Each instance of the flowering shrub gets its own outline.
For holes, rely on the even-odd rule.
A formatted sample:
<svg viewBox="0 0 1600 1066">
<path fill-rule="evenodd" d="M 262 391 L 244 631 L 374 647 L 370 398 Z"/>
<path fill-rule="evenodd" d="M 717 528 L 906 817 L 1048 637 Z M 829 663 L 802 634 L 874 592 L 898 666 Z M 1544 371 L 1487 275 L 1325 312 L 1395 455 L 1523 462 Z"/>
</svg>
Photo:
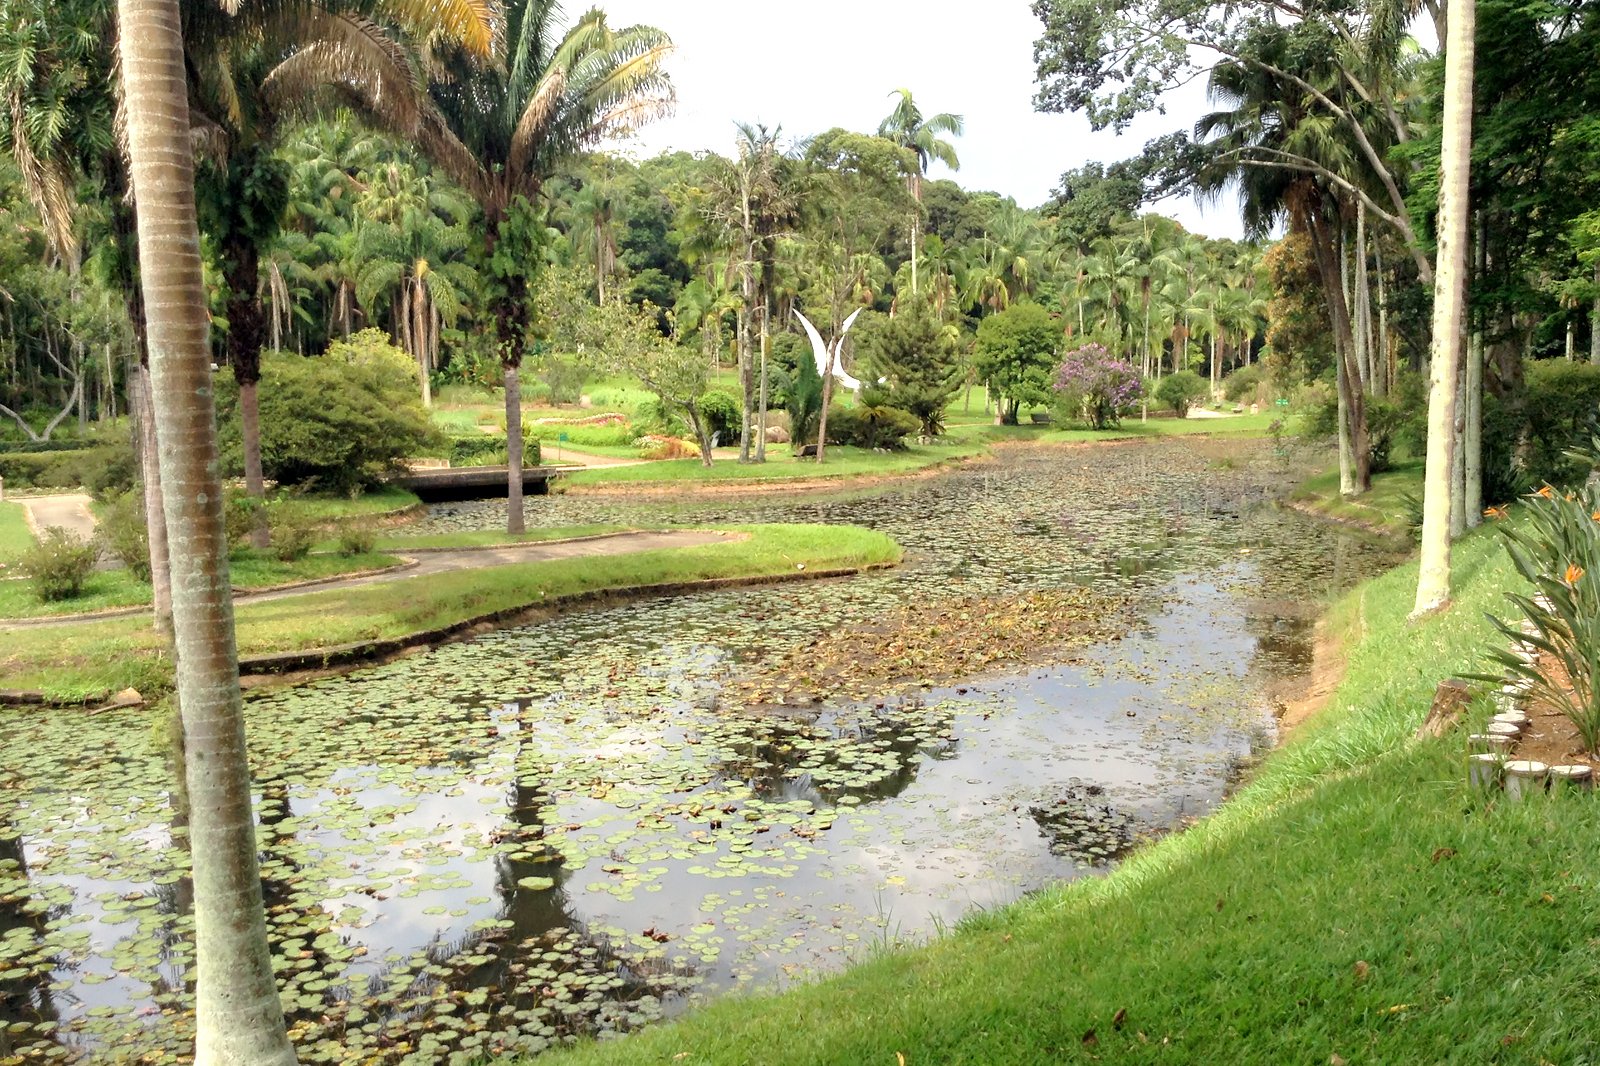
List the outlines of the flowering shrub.
<svg viewBox="0 0 1600 1066">
<path fill-rule="evenodd" d="M 1059 368 L 1054 388 L 1065 404 L 1099 430 L 1118 424 L 1122 416 L 1132 411 L 1144 395 L 1144 385 L 1139 372 L 1126 362 L 1112 355 L 1103 345 L 1091 343 L 1067 353 Z"/>
<path fill-rule="evenodd" d="M 1490 653 L 1504 673 L 1493 679 L 1522 683 L 1562 710 L 1578 729 L 1588 752 L 1600 752 L 1600 492 L 1593 488 L 1562 494 L 1547 486 L 1528 498 L 1527 520 L 1518 526 L 1504 526 L 1509 554 L 1519 574 L 1532 586 L 1532 595 L 1507 595 L 1528 625 L 1491 619 L 1512 646 Z M 1566 685 L 1538 662 L 1531 662 L 1516 652 L 1519 642 L 1547 655 L 1561 665 Z M 1489 517 L 1504 517 L 1505 508 L 1490 508 Z"/>
</svg>

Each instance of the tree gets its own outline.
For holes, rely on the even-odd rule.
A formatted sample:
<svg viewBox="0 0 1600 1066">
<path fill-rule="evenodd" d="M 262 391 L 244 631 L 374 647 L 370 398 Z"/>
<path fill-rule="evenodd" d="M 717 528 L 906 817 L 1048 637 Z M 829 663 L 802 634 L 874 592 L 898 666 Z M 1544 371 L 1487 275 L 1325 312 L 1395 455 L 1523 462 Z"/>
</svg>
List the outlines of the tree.
<svg viewBox="0 0 1600 1066">
<path fill-rule="evenodd" d="M 1057 370 L 1053 387 L 1063 402 L 1067 414 L 1085 416 L 1095 430 L 1104 429 L 1115 425 L 1140 402 L 1144 395 L 1142 377 L 1131 364 L 1113 355 L 1100 344 L 1090 343 L 1068 352 Z"/>
<path fill-rule="evenodd" d="M 978 328 L 974 355 L 978 375 L 1001 401 L 1000 421 L 1005 424 L 1016 424 L 1022 405 L 1047 403 L 1063 332 L 1043 307 L 1023 301 L 985 319 Z"/>
<path fill-rule="evenodd" d="M 1185 418 L 1191 406 L 1203 399 L 1209 392 L 1206 382 L 1192 370 L 1183 370 L 1168 375 L 1154 389 L 1154 398 L 1169 407 L 1180 418 Z"/>
<path fill-rule="evenodd" d="M 681 411 L 695 434 L 700 448 L 702 465 L 708 468 L 713 465 L 711 429 L 700 405 L 709 379 L 708 367 L 698 353 L 661 335 L 656 326 L 653 308 L 614 303 L 594 309 L 582 330 L 588 344 L 606 352 L 613 370 L 638 377 L 666 409 Z"/>
<path fill-rule="evenodd" d="M 1441 163 L 1438 268 L 1435 287 L 1428 444 L 1425 468 L 1424 507 L 1419 579 L 1413 618 L 1447 605 L 1451 590 L 1451 530 L 1452 486 L 1463 329 L 1467 283 L 1467 259 L 1475 33 L 1475 0 L 1451 0 L 1446 57 Z"/>
<path fill-rule="evenodd" d="M 211 387 L 209 325 L 196 212 L 180 11 L 177 0 L 118 0 L 122 76 L 134 193 L 137 197 L 140 258 L 145 291 L 160 466 L 170 550 L 177 691 L 186 748 L 196 939 L 196 1063 L 200 1066 L 287 1066 L 297 1060 L 286 1034 L 266 933 L 245 741 Z"/>
<path fill-rule="evenodd" d="M 948 113 L 925 117 L 914 101 L 911 90 L 902 88 L 892 93 L 899 98 L 894 109 L 879 126 L 878 136 L 892 141 L 915 154 L 916 165 L 907 179 L 915 205 L 910 228 L 911 293 L 918 296 L 918 240 L 922 226 L 922 185 L 929 166 L 935 159 L 954 171 L 959 170 L 959 160 L 952 144 L 940 138 L 941 134 L 959 137 L 963 134 L 964 122 L 962 116 Z"/>
<path fill-rule="evenodd" d="M 558 37 L 559 6 L 552 0 L 511 0 L 497 10 L 503 29 L 494 61 L 485 63 L 464 47 L 446 42 L 433 49 L 428 66 L 436 73 L 425 94 L 396 90 L 397 86 L 352 80 L 345 88 L 367 118 L 411 140 L 478 203 L 483 213 L 483 253 L 479 273 L 487 289 L 487 308 L 501 362 L 505 389 L 508 465 L 508 531 L 524 531 L 521 469 L 523 450 L 520 368 L 531 343 L 531 277 L 542 263 L 547 230 L 533 205 L 557 165 L 588 144 L 632 129 L 670 110 L 673 97 L 662 63 L 673 45 L 665 33 L 646 25 L 614 29 L 600 9 L 591 10 Z"/>
<path fill-rule="evenodd" d="M 882 378 L 888 404 L 916 416 L 922 436 L 934 437 L 943 433 L 944 410 L 960 389 L 963 368 L 951 340 L 925 300 L 917 300 L 867 336 L 865 347 L 866 377 L 874 380 Z"/>
</svg>

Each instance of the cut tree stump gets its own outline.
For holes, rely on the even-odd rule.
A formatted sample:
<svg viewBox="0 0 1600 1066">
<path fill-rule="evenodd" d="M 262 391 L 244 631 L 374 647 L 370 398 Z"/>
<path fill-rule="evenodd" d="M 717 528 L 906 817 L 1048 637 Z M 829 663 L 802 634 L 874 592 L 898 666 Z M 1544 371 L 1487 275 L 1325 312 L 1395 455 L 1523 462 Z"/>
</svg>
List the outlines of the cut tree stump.
<svg viewBox="0 0 1600 1066">
<path fill-rule="evenodd" d="M 1464 682 L 1453 679 L 1447 679 L 1439 683 L 1432 706 L 1416 734 L 1417 739 L 1428 737 L 1441 738 L 1459 723 L 1472 697 L 1472 689 Z"/>
</svg>

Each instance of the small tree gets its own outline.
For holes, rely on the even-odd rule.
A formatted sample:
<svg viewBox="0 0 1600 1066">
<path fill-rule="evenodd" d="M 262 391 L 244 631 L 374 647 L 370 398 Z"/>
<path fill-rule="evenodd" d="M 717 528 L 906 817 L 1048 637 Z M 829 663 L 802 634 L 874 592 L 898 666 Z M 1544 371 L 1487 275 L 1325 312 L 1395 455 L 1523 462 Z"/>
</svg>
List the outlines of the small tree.
<svg viewBox="0 0 1600 1066">
<path fill-rule="evenodd" d="M 1048 312 L 1037 304 L 1018 303 L 983 320 L 978 330 L 974 358 L 978 375 L 999 399 L 1001 419 L 1004 424 L 1016 424 L 1022 405 L 1047 403 L 1050 395 L 1050 377 L 1063 334 Z"/>
<path fill-rule="evenodd" d="M 1143 382 L 1139 373 L 1132 365 L 1110 354 L 1101 344 L 1088 344 L 1068 353 L 1059 367 L 1054 388 L 1070 411 L 1087 419 L 1095 429 L 1104 429 L 1118 424 L 1123 415 L 1132 411 L 1144 394 Z"/>
<path fill-rule="evenodd" d="M 656 309 L 649 304 L 612 303 L 591 309 L 580 328 L 587 344 L 605 352 L 613 370 L 635 376 L 659 399 L 663 408 L 682 413 L 697 437 L 703 466 L 713 466 L 711 430 L 700 403 L 706 392 L 709 373 L 703 354 L 662 336 L 656 325 Z"/>
<path fill-rule="evenodd" d="M 788 389 L 786 409 L 790 419 L 791 440 L 798 444 L 813 439 L 816 435 L 821 412 L 823 393 L 823 382 L 810 353 L 804 352 L 798 358 L 794 375 Z"/>
<path fill-rule="evenodd" d="M 905 411 L 917 419 L 922 436 L 933 437 L 942 434 L 945 409 L 960 389 L 963 369 L 958 354 L 942 326 L 923 301 L 915 301 L 910 306 L 867 337 L 867 377 L 884 379 L 884 399 L 889 406 Z"/>
<path fill-rule="evenodd" d="M 1158 383 L 1154 391 L 1154 398 L 1171 409 L 1180 418 L 1185 418 L 1190 408 L 1209 394 L 1209 385 L 1193 370 L 1183 370 L 1170 375 Z"/>
</svg>

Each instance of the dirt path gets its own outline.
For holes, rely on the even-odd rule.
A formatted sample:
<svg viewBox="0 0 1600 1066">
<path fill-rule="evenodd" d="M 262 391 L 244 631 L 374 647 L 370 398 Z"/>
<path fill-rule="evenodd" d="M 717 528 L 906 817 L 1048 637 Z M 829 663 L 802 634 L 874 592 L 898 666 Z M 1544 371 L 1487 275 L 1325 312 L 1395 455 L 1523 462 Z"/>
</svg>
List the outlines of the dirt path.
<svg viewBox="0 0 1600 1066">
<path fill-rule="evenodd" d="M 620 458 L 583 452 L 554 442 L 544 442 L 541 446 L 541 460 L 558 469 L 582 469 L 619 467 L 643 465 L 653 460 Z"/>
<path fill-rule="evenodd" d="M 64 494 L 48 496 L 24 497 L 14 500 L 23 506 L 29 526 L 37 537 L 50 527 L 59 527 L 81 540 L 87 542 L 93 539 L 97 526 L 96 520 L 88 508 L 92 498 L 84 494 Z"/>
</svg>

